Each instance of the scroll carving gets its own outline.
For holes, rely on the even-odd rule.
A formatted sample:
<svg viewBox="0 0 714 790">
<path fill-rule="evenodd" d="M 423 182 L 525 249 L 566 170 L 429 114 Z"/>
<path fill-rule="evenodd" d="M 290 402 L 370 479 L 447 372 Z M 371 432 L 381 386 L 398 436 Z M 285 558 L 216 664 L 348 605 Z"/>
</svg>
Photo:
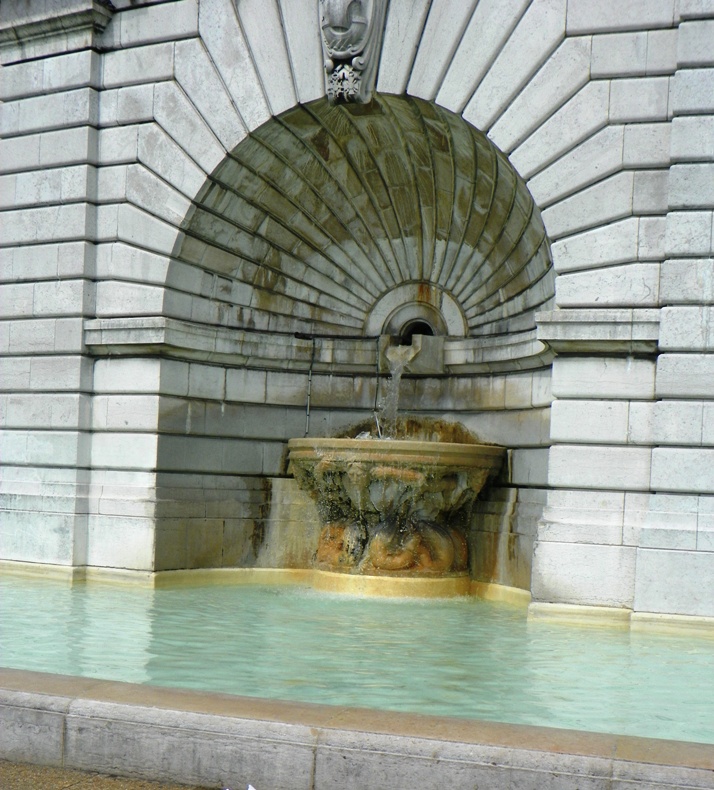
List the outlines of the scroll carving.
<svg viewBox="0 0 714 790">
<path fill-rule="evenodd" d="M 327 97 L 332 102 L 349 102 L 366 103 L 370 101 L 374 86 L 381 48 L 386 10 L 388 0 L 320 0 L 320 18 L 325 66 Z"/>
</svg>

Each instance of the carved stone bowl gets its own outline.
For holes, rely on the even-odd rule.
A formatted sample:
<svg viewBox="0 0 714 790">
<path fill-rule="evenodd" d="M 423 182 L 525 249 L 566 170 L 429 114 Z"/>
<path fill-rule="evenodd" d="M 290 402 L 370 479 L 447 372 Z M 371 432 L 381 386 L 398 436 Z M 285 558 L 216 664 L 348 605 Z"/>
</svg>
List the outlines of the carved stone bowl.
<svg viewBox="0 0 714 790">
<path fill-rule="evenodd" d="M 289 468 L 298 484 L 315 500 L 323 528 L 316 556 L 316 567 L 352 573 L 442 576 L 468 570 L 468 549 L 466 535 L 473 503 L 489 477 L 498 473 L 506 450 L 498 446 L 409 440 L 329 439 L 292 439 L 289 443 Z"/>
</svg>

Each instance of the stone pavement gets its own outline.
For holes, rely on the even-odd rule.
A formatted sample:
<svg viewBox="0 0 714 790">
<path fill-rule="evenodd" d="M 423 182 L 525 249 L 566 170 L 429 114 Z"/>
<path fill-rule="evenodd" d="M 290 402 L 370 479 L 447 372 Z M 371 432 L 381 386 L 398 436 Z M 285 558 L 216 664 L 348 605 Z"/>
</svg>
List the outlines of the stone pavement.
<svg viewBox="0 0 714 790">
<path fill-rule="evenodd" d="M 193 787 L 112 776 L 108 776 L 96 773 L 51 767 L 12 763 L 0 760 L 0 789 L 5 790 L 71 790 L 122 790 L 206 790 L 206 788 Z"/>
</svg>

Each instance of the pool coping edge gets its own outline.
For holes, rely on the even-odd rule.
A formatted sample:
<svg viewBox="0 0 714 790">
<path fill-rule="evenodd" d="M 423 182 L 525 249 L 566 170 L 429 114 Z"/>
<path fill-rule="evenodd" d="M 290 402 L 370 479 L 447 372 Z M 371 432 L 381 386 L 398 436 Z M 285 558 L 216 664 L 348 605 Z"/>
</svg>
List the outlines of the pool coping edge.
<svg viewBox="0 0 714 790">
<path fill-rule="evenodd" d="M 388 772 L 390 789 L 429 786 L 432 774 L 449 787 L 474 787 L 474 776 L 504 779 L 503 773 L 525 777 L 526 773 L 590 777 L 597 787 L 614 787 L 613 781 L 648 781 L 664 787 L 714 787 L 714 745 L 581 732 L 569 730 L 251 698 L 0 668 L 0 759 L 119 774 L 141 778 L 211 786 L 246 786 L 316 790 L 332 787 L 364 787 Z"/>
</svg>

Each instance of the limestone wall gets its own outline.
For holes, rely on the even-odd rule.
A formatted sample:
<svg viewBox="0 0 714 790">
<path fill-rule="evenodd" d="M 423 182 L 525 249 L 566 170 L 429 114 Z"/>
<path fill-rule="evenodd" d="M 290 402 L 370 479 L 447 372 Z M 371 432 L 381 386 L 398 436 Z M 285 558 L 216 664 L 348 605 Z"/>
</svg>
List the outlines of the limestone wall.
<svg viewBox="0 0 714 790">
<path fill-rule="evenodd" d="M 310 343 L 271 348 L 242 333 L 234 312 L 243 292 L 205 260 L 196 267 L 177 255 L 212 175 L 249 133 L 293 107 L 325 95 L 315 0 L 179 0 L 141 4 L 114 1 L 115 13 L 91 0 L 72 0 L 59 10 L 39 1 L 4 0 L 0 9 L 0 147 L 2 210 L 0 241 L 2 380 L 2 556 L 22 561 L 153 569 L 278 561 L 260 556 L 269 514 L 271 480 L 284 474 L 284 439 L 303 433 Z M 713 615 L 711 589 L 714 578 L 711 334 L 714 143 L 713 6 L 706 0 L 390 0 L 376 90 L 432 101 L 485 132 L 528 184 L 552 244 L 557 309 L 545 299 L 530 362 L 524 371 L 478 366 L 450 380 L 431 377 L 405 380 L 404 407 L 436 416 L 454 415 L 477 433 L 513 448 L 509 480 L 483 506 L 480 576 L 526 585 L 534 541 L 533 595 L 543 601 L 612 605 L 647 611 Z M 370 414 L 374 399 L 371 342 L 330 349 L 313 378 L 311 431 L 329 432 Z"/>
</svg>

